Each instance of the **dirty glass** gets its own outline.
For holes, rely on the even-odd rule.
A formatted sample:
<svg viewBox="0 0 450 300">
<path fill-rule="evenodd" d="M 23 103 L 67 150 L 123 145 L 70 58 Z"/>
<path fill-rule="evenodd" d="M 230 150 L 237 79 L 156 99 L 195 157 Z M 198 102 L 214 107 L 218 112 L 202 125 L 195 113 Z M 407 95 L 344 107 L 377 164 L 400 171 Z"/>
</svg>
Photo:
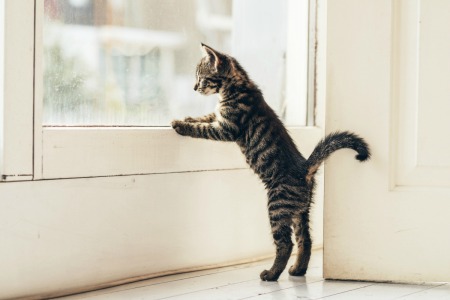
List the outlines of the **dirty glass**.
<svg viewBox="0 0 450 300">
<path fill-rule="evenodd" d="M 43 119 L 44 125 L 85 126 L 168 126 L 172 119 L 190 115 L 197 116 L 206 114 L 213 110 L 216 103 L 215 96 L 206 97 L 196 94 L 193 90 L 195 67 L 201 56 L 199 43 L 204 42 L 219 50 L 239 55 L 251 65 L 262 65 L 271 49 L 251 49 L 259 36 L 264 37 L 267 33 L 257 29 L 264 23 L 264 28 L 275 28 L 272 34 L 281 37 L 281 48 L 273 53 L 279 53 L 280 59 L 272 60 L 268 66 L 279 65 L 278 73 L 285 71 L 283 53 L 286 43 L 284 30 L 285 22 L 286 7 L 273 0 L 271 6 L 278 10 L 272 19 L 263 16 L 246 18 L 244 10 L 253 11 L 253 7 L 235 7 L 241 1 L 223 0 L 45 0 L 43 35 L 43 66 L 44 100 Z M 281 78 L 275 85 L 266 87 L 269 95 L 274 94 L 273 101 L 276 110 L 283 108 L 283 83 Z M 273 75 L 268 70 L 261 81 L 273 82 Z"/>
</svg>

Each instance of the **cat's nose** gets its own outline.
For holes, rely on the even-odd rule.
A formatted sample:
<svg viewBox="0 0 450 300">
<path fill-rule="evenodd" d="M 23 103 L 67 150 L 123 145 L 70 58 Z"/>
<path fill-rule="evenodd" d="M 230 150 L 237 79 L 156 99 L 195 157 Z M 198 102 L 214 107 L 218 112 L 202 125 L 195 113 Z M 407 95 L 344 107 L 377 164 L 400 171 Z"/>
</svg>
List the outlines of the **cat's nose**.
<svg viewBox="0 0 450 300">
<path fill-rule="evenodd" d="M 198 88 L 198 84 L 197 82 L 194 86 L 194 90 L 195 92 Z"/>
</svg>

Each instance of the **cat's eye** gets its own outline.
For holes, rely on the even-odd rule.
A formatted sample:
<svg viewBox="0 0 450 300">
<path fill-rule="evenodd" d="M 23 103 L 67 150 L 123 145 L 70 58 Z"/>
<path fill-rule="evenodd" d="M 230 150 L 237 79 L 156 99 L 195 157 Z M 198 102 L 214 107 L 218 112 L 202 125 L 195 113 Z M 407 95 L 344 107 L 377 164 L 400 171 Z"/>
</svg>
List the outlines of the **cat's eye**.
<svg viewBox="0 0 450 300">
<path fill-rule="evenodd" d="M 201 79 L 201 81 L 203 84 L 207 84 L 211 83 L 212 79 L 211 81 L 211 78 L 205 77 Z"/>
<path fill-rule="evenodd" d="M 295 16 L 290 16 L 287 1 L 265 0 L 234 1 L 230 0 L 104 0 L 44 0 L 44 13 L 43 28 L 44 98 L 43 119 L 44 125 L 135 125 L 164 126 L 177 116 L 206 114 L 215 107 L 214 101 L 207 101 L 192 89 L 193 71 L 201 56 L 199 42 L 207 43 L 222 51 L 236 56 L 263 90 L 269 103 L 290 124 L 305 125 L 306 107 L 306 89 L 308 22 L 299 20 L 308 20 L 308 0 L 304 6 Z M 300 45 L 295 49 L 287 45 Z M 285 81 L 286 74 L 292 79 Z"/>
</svg>

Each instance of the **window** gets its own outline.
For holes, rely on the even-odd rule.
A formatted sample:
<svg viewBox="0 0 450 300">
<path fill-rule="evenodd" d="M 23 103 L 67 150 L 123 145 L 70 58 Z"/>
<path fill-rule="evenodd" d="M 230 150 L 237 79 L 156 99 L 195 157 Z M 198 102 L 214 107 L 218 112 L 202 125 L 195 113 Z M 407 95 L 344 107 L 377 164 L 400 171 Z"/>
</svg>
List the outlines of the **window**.
<svg viewBox="0 0 450 300">
<path fill-rule="evenodd" d="M 243 168 L 247 167 L 238 149 L 232 144 L 190 139 L 178 136 L 169 126 L 171 120 L 189 115 L 196 116 L 212 112 L 217 100 L 213 95 L 210 99 L 196 94 L 193 90 L 195 64 L 200 60 L 199 42 L 203 42 L 236 57 L 262 89 L 268 102 L 291 128 L 294 137 L 303 131 L 301 126 L 312 125 L 313 93 L 314 89 L 311 59 L 314 50 L 313 35 L 309 34 L 308 14 L 314 10 L 314 3 L 308 7 L 308 1 L 283 0 L 126 0 L 37 0 L 28 2 L 8 1 L 5 6 L 5 65 L 14 64 L 14 68 L 6 66 L 4 99 L 2 104 L 4 121 L 1 138 L 2 156 L 0 163 L 3 180 L 28 179 L 44 179 L 103 176 Z"/>
<path fill-rule="evenodd" d="M 206 99 L 192 90 L 195 66 L 200 57 L 199 45 L 201 41 L 227 53 L 232 53 L 242 59 L 245 67 L 262 86 L 269 102 L 289 124 L 305 125 L 306 90 L 300 95 L 297 88 L 294 102 L 286 92 L 286 74 L 288 62 L 295 62 L 291 72 L 302 73 L 303 77 L 294 85 L 306 87 L 307 39 L 307 15 L 291 17 L 302 22 L 288 22 L 288 1 L 176 0 L 114 0 L 102 1 L 80 0 L 44 0 L 43 42 L 44 58 L 44 94 L 43 125 L 158 126 L 167 126 L 171 120 L 188 115 L 202 115 L 213 111 L 216 99 Z M 289 36 L 288 25 L 305 30 L 296 30 L 297 36 Z M 290 45 L 300 45 L 296 52 L 288 52 L 288 37 Z M 295 109 L 290 109 L 293 101 Z"/>
</svg>

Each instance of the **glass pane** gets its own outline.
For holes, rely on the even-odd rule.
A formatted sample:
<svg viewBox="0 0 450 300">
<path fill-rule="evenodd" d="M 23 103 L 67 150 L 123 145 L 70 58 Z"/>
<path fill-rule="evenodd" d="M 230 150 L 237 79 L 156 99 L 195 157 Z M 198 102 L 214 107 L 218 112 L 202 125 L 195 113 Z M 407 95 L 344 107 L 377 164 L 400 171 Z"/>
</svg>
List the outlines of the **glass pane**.
<svg viewBox="0 0 450 300">
<path fill-rule="evenodd" d="M 199 43 L 203 42 L 218 50 L 236 55 L 252 76 L 252 66 L 263 91 L 271 96 L 267 101 L 283 116 L 286 109 L 285 97 L 286 33 L 287 1 L 272 0 L 244 1 L 220 0 L 45 0 L 44 23 L 44 125 L 157 126 L 168 126 L 174 118 L 203 115 L 213 111 L 217 101 L 217 96 L 204 97 L 194 92 L 195 67 L 201 56 Z M 258 7 L 272 10 L 272 19 L 258 12 Z M 259 52 L 255 46 L 261 39 L 266 40 Z M 298 99 L 306 105 L 306 95 L 300 95 Z M 270 39 L 277 36 L 275 45 Z M 265 64 L 267 68 L 256 68 Z M 276 74 L 270 73 L 275 68 Z"/>
</svg>

